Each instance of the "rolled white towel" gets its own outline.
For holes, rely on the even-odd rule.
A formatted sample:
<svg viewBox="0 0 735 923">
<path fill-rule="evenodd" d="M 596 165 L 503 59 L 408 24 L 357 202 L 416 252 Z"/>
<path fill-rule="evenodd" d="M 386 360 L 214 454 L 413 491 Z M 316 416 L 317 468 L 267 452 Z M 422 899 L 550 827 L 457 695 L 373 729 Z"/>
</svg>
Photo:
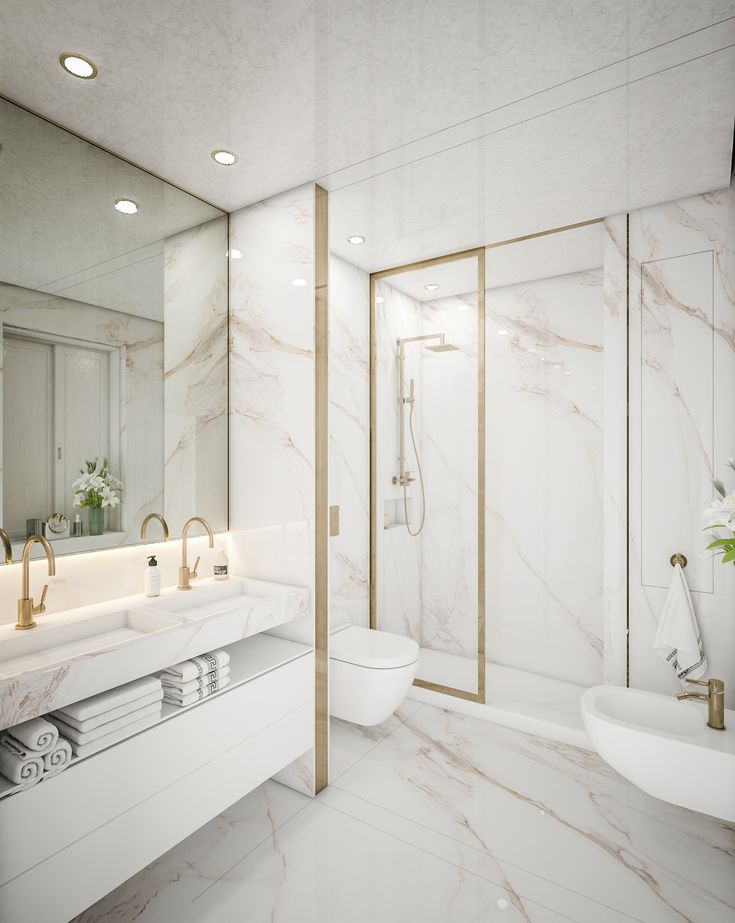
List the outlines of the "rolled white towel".
<svg viewBox="0 0 735 923">
<path fill-rule="evenodd" d="M 229 663 L 230 657 L 227 651 L 218 650 L 183 662 L 169 667 L 161 676 L 162 682 L 164 678 L 188 682 L 206 674 L 223 668 Z"/>
<path fill-rule="evenodd" d="M 45 753 L 54 746 L 58 738 L 58 730 L 49 721 L 39 717 L 18 724 L 7 730 L 8 734 L 27 749 L 37 755 Z"/>
<path fill-rule="evenodd" d="M 60 736 L 52 749 L 43 755 L 44 778 L 48 778 L 57 775 L 69 765 L 72 757 L 72 748 L 70 742 Z"/>
<path fill-rule="evenodd" d="M 220 684 L 229 676 L 230 670 L 229 664 L 223 668 L 201 676 L 190 682 L 184 682 L 180 680 L 174 680 L 171 678 L 162 678 L 163 688 L 164 693 L 179 695 L 186 695 L 195 692 L 199 689 L 206 688 L 213 684 Z"/>
<path fill-rule="evenodd" d="M 143 696 L 88 718 L 80 720 L 76 718 L 65 708 L 52 713 L 51 717 L 59 719 L 66 725 L 71 727 L 80 732 L 87 732 L 139 710 L 139 709 L 162 700 L 163 696 L 163 689 L 160 681 L 156 681 L 157 689 Z"/>
<path fill-rule="evenodd" d="M 44 772 L 43 756 L 38 754 L 31 756 L 22 756 L 5 746 L 0 746 L 0 774 L 18 786 L 28 787 L 41 780 Z"/>
<path fill-rule="evenodd" d="M 180 707 L 185 707 L 193 704 L 225 688 L 230 682 L 229 675 L 223 681 L 215 683 L 186 695 L 181 695 L 171 689 L 167 689 L 164 694 L 164 702 L 168 704 Z"/>
</svg>

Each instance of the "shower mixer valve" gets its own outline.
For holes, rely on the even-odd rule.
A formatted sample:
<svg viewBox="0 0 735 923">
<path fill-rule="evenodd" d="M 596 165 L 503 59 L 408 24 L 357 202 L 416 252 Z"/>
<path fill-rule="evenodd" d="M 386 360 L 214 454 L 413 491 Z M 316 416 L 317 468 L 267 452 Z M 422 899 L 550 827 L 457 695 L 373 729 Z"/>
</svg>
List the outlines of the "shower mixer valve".
<svg viewBox="0 0 735 923">
<path fill-rule="evenodd" d="M 393 476 L 392 481 L 394 485 L 406 486 L 411 483 L 415 481 L 415 477 L 412 471 L 406 471 L 404 475 L 400 476 Z"/>
</svg>

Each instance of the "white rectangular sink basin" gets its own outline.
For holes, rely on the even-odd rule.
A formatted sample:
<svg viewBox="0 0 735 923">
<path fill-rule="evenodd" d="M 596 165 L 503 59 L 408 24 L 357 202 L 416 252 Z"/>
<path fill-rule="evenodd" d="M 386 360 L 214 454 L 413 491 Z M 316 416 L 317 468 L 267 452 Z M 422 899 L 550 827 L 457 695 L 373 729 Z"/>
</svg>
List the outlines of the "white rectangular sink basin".
<svg viewBox="0 0 735 923">
<path fill-rule="evenodd" d="M 201 583 L 193 583 L 190 591 L 178 591 L 156 600 L 146 601 L 146 606 L 157 611 L 169 612 L 187 621 L 197 621 L 228 613 L 246 614 L 253 610 L 268 610 L 275 618 L 282 609 L 285 616 L 286 608 L 298 605 L 300 594 L 306 599 L 306 591 L 296 587 L 248 578 L 234 576 L 225 581 L 208 580 Z"/>
<path fill-rule="evenodd" d="M 36 628 L 18 632 L 13 625 L 4 626 L 0 632 L 0 677 L 8 678 L 27 671 L 50 667 L 74 658 L 119 647 L 151 634 L 179 625 L 181 620 L 161 613 L 124 608 L 100 614 L 89 614 L 83 610 L 73 611 L 54 616 L 38 616 Z"/>
</svg>

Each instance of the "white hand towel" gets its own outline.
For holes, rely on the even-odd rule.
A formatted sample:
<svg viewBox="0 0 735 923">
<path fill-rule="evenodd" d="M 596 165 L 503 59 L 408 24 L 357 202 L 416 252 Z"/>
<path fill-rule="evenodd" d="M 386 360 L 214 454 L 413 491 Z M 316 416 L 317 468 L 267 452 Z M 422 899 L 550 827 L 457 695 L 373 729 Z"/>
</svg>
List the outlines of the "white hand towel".
<svg viewBox="0 0 735 923">
<path fill-rule="evenodd" d="M 685 575 L 680 565 L 676 563 L 671 584 L 666 598 L 654 641 L 654 648 L 658 654 L 672 666 L 680 680 L 701 678 L 706 672 L 707 665 L 695 612 Z"/>
<path fill-rule="evenodd" d="M 169 689 L 164 694 L 164 702 L 168 704 L 180 707 L 186 707 L 195 703 L 225 688 L 231 682 L 228 675 L 224 680 L 213 685 L 182 696 Z"/>
<path fill-rule="evenodd" d="M 214 684 L 220 683 L 229 676 L 230 670 L 229 665 L 221 669 L 204 675 L 190 682 L 174 681 L 170 678 L 162 678 L 163 690 L 165 694 L 186 695 Z"/>
<path fill-rule="evenodd" d="M 183 662 L 170 667 L 161 676 L 170 679 L 188 682 L 198 677 L 222 668 L 229 663 L 230 657 L 226 651 L 219 650 Z"/>
<path fill-rule="evenodd" d="M 52 713 L 51 717 L 56 717 L 65 724 L 81 732 L 87 732 L 136 711 L 145 706 L 161 701 L 163 697 L 163 689 L 159 682 L 158 689 L 148 694 L 86 719 L 78 720 L 65 708 Z"/>
<path fill-rule="evenodd" d="M 69 765 L 72 755 L 72 750 L 70 742 L 59 736 L 56 744 L 53 749 L 44 754 L 43 758 L 44 772 L 44 779 L 57 775 Z"/>
<path fill-rule="evenodd" d="M 8 729 L 8 734 L 30 751 L 34 751 L 35 755 L 43 754 L 52 748 L 58 739 L 58 731 L 53 725 L 43 718 L 38 717 L 18 724 Z"/>
<path fill-rule="evenodd" d="M 4 746 L 0 746 L 0 774 L 15 784 L 27 787 L 41 780 L 44 770 L 43 757 L 37 754 L 33 756 L 23 756 Z"/>
<path fill-rule="evenodd" d="M 126 726 L 86 744 L 73 744 L 72 747 L 75 757 L 86 757 L 122 741 L 160 722 L 160 708 L 156 713 Z"/>
<path fill-rule="evenodd" d="M 75 755 L 79 745 L 86 745 L 150 716 L 161 714 L 162 704 L 158 701 L 90 730 L 81 732 L 56 717 L 51 718 L 63 736 L 70 741 Z"/>
<path fill-rule="evenodd" d="M 79 722 L 105 713 L 136 700 L 146 695 L 160 690 L 160 680 L 154 676 L 147 676 L 109 690 L 75 703 L 63 707 L 64 713 Z"/>
</svg>

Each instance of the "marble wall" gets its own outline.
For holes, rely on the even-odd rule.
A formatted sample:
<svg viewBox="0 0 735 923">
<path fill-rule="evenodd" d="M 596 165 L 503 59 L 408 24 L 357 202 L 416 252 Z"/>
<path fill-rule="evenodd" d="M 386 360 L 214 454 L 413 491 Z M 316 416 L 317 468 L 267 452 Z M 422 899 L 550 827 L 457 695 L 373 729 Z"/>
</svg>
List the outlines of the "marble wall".
<svg viewBox="0 0 735 923">
<path fill-rule="evenodd" d="M 329 390 L 329 503 L 340 508 L 340 534 L 330 538 L 330 623 L 332 627 L 345 622 L 369 626 L 369 451 L 369 293 L 370 283 L 368 274 L 333 254 L 330 258 L 329 302 L 330 322 Z"/>
<path fill-rule="evenodd" d="M 231 260 L 230 281 L 230 532 L 228 546 L 233 572 L 309 587 L 313 603 L 306 623 L 283 635 L 312 644 L 314 635 L 313 602 L 315 562 L 315 451 L 314 326 L 315 186 L 311 183 L 232 213 L 230 217 L 230 252 L 240 251 L 242 258 Z M 313 754 L 309 753 L 279 777 L 288 784 L 310 793 L 313 789 Z"/>
<path fill-rule="evenodd" d="M 630 215 L 630 520 L 629 525 L 630 685 L 671 693 L 679 687 L 672 669 L 653 651 L 652 642 L 671 576 L 670 554 L 682 551 L 690 561 L 686 570 L 709 664 L 708 675 L 724 678 L 730 704 L 735 700 L 735 620 L 732 616 L 735 593 L 735 568 L 716 562 L 703 548 L 702 509 L 713 497 L 712 476 L 727 478 L 726 460 L 735 454 L 735 416 L 730 405 L 735 388 L 735 253 L 731 245 L 735 232 L 735 188 L 640 210 Z"/>
<path fill-rule="evenodd" d="M 228 417 L 227 410 L 228 373 L 228 301 L 227 278 L 222 269 L 227 249 L 227 217 L 222 217 L 166 239 L 164 243 L 164 459 L 164 513 L 173 534 L 179 534 L 185 521 L 193 514 L 204 515 L 216 531 L 227 528 Z"/>
<path fill-rule="evenodd" d="M 105 527 L 117 529 L 114 544 L 138 541 L 141 520 L 149 512 L 162 509 L 163 500 L 164 418 L 164 385 L 163 381 L 164 339 L 163 325 L 158 321 L 70 300 L 63 297 L 0 283 L 0 324 L 56 336 L 68 337 L 115 347 L 120 350 L 121 366 L 119 433 L 119 469 L 113 471 L 124 483 L 124 501 L 114 519 Z"/>
<path fill-rule="evenodd" d="M 592 270 L 491 289 L 486 292 L 487 351 L 486 394 L 486 513 L 487 517 L 486 580 L 487 657 L 493 662 L 584 685 L 602 682 L 604 649 L 603 634 L 603 271 Z"/>
</svg>

